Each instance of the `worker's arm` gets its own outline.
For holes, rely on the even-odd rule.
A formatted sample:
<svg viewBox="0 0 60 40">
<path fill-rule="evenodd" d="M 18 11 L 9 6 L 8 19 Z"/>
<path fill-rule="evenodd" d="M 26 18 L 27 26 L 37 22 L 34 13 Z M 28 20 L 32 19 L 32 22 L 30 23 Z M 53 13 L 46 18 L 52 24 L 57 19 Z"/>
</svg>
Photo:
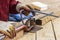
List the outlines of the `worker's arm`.
<svg viewBox="0 0 60 40">
<path fill-rule="evenodd" d="M 9 9 L 10 13 L 17 13 L 21 10 L 24 9 L 23 15 L 24 14 L 26 14 L 26 10 L 29 14 L 30 10 L 30 8 L 29 8 L 23 4 L 14 0 L 10 0 L 9 8 L 10 10 Z"/>
<path fill-rule="evenodd" d="M 16 9 L 16 7 L 19 2 L 18 2 L 14 0 L 10 0 L 9 5 L 9 12 L 11 13 L 15 13 L 13 14 L 18 13 Z"/>
</svg>

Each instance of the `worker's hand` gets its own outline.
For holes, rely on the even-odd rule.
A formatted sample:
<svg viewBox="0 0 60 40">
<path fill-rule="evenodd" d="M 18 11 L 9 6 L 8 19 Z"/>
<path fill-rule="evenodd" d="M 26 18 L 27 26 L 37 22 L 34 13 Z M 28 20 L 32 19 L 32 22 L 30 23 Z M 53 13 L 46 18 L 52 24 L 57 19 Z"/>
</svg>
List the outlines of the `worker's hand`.
<svg viewBox="0 0 60 40">
<path fill-rule="evenodd" d="M 25 5 L 25 6 L 20 7 L 20 11 L 23 10 L 22 13 L 23 14 L 26 16 L 28 16 L 31 10 L 28 6 Z"/>
<path fill-rule="evenodd" d="M 27 16 L 31 10 L 31 9 L 24 4 L 23 3 L 19 3 L 16 5 L 16 9 L 19 13 L 21 10 L 25 10 L 21 13 Z"/>
<path fill-rule="evenodd" d="M 2 34 L 9 37 L 10 38 L 14 38 L 16 36 L 16 32 L 14 27 L 10 26 L 12 27 L 9 27 L 9 30 L 1 30 L 0 28 L 0 34 Z"/>
<path fill-rule="evenodd" d="M 23 6 L 19 9 L 22 10 L 20 9 L 25 10 L 21 13 L 24 14 L 26 16 L 28 16 L 30 12 L 34 15 L 32 16 L 35 16 L 35 12 L 31 10 L 35 10 L 33 9 L 37 10 L 39 10 L 34 8 L 35 6 L 33 8 L 31 4 Z"/>
<path fill-rule="evenodd" d="M 14 26 L 10 26 L 9 28 L 10 29 L 6 31 L 9 32 L 11 36 L 12 38 L 16 36 L 16 31 Z M 10 30 L 11 31 L 9 31 L 9 30 Z"/>
</svg>

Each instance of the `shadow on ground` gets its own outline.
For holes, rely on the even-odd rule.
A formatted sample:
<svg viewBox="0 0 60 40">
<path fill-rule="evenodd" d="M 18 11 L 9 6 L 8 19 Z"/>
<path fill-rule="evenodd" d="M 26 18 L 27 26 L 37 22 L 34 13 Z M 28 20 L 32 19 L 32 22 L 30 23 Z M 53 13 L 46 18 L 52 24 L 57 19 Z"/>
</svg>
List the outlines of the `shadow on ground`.
<svg viewBox="0 0 60 40">
<path fill-rule="evenodd" d="M 38 25 L 36 25 L 31 31 L 23 33 L 25 34 L 30 33 L 35 33 L 40 30 L 44 28 Z"/>
<path fill-rule="evenodd" d="M 30 32 L 31 33 L 35 33 L 40 30 L 44 28 L 38 25 L 34 27 Z"/>
</svg>

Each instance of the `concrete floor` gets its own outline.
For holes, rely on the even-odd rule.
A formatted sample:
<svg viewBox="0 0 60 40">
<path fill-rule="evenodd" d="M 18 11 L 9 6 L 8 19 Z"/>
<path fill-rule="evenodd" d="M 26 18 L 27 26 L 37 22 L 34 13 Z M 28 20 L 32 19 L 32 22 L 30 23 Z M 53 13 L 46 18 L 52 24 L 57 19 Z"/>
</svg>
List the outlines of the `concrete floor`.
<svg viewBox="0 0 60 40">
<path fill-rule="evenodd" d="M 42 26 L 38 26 L 40 27 L 44 27 L 42 29 L 36 30 L 35 28 L 35 32 L 33 29 L 31 32 L 29 32 L 21 38 L 17 39 L 19 40 L 60 40 L 60 18 L 56 18 L 56 19 L 52 21 L 53 23 L 53 25 L 52 27 L 52 25 L 51 21 L 46 24 Z M 50 12 L 51 12 L 51 11 L 55 13 L 55 15 L 59 13 L 60 13 L 60 0 L 18 0 L 20 1 L 27 4 L 30 2 L 32 2 L 37 1 L 42 2 L 48 5 L 49 9 L 47 10 L 44 11 Z M 53 32 L 53 26 L 55 26 L 54 27 L 54 31 Z M 55 34 L 54 36 L 54 32 L 55 31 Z M 56 35 L 56 39 L 55 38 Z"/>
</svg>

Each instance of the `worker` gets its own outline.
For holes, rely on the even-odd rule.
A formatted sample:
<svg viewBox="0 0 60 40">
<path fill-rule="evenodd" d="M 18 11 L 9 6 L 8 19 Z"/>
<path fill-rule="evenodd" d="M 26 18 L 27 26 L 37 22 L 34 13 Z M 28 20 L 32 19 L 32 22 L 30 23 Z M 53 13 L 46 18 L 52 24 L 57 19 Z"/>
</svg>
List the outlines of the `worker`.
<svg viewBox="0 0 60 40">
<path fill-rule="evenodd" d="M 3 0 L 5 1 L 1 0 L 0 3 L 0 21 L 8 21 L 9 17 L 10 12 L 11 13 L 15 14 L 19 13 L 20 10 L 24 9 L 24 13 L 23 11 L 24 14 L 27 10 L 28 13 L 30 10 L 29 8 L 21 3 L 14 0 Z M 3 15 L 3 16 L 2 17 L 2 15 Z"/>
<path fill-rule="evenodd" d="M 26 15 L 26 12 L 30 13 L 30 8 L 29 8 L 20 2 L 19 2 L 15 0 L 0 0 L 0 21 L 6 21 L 6 23 L 9 19 L 9 15 L 13 14 L 16 14 L 17 16 L 17 12 L 18 14 L 21 10 L 25 10 L 21 13 L 25 15 Z M 27 29 L 27 31 L 31 30 L 32 26 L 31 28 L 29 28 L 29 30 L 28 30 L 28 28 L 29 27 L 23 26 L 22 29 L 23 27 L 26 31 Z M 15 15 L 13 15 L 13 16 L 14 16 Z M 10 15 L 10 17 L 11 17 L 11 16 Z M 3 32 L 3 34 L 4 34 L 4 33 Z M 7 35 L 7 34 L 6 33 L 6 35 Z"/>
</svg>

